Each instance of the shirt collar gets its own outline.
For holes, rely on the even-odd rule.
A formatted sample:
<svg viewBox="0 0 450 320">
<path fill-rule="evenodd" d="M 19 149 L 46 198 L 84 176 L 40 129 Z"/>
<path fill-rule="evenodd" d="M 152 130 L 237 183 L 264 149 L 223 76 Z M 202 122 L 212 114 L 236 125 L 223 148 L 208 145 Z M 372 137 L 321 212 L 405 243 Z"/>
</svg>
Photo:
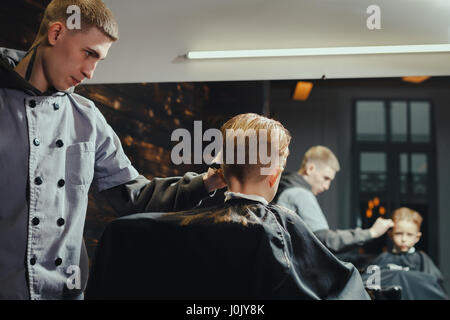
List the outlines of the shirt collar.
<svg viewBox="0 0 450 320">
<path fill-rule="evenodd" d="M 268 201 L 263 197 L 258 195 L 253 195 L 240 193 L 236 192 L 226 191 L 225 194 L 225 202 L 236 198 L 247 199 L 255 201 L 260 202 L 265 205 L 268 205 Z"/>
<path fill-rule="evenodd" d="M 49 90 L 45 92 L 41 92 L 27 81 L 20 76 L 14 69 L 24 57 L 27 53 L 23 51 L 5 48 L 0 48 L 0 87 L 21 90 L 31 95 L 36 96 L 46 96 L 61 95 L 70 94 L 74 93 L 75 87 L 71 87 L 65 91 L 59 91 L 53 88 L 49 88 Z"/>
<path fill-rule="evenodd" d="M 411 247 L 408 251 L 407 253 L 410 254 L 414 253 L 416 251 L 415 248 L 416 247 Z M 392 251 L 394 253 L 402 253 L 399 251 L 394 247 Z"/>
<path fill-rule="evenodd" d="M 297 174 L 299 178 L 298 180 L 301 185 L 311 191 L 312 189 L 312 187 L 310 183 L 306 181 L 306 180 L 303 175 L 297 173 Z"/>
</svg>

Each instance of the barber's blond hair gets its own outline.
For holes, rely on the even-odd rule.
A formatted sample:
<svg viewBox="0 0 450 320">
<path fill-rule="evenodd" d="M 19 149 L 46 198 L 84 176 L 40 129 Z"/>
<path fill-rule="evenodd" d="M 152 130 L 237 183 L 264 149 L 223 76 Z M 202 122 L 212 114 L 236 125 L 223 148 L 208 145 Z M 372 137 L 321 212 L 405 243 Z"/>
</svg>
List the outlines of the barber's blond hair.
<svg viewBox="0 0 450 320">
<path fill-rule="evenodd" d="M 318 163 L 322 165 L 327 165 L 337 173 L 340 169 L 339 162 L 337 158 L 331 150 L 324 146 L 318 145 L 310 148 L 305 154 L 303 158 L 301 166 L 299 171 L 301 175 L 306 173 L 307 163 L 311 162 Z"/>
<path fill-rule="evenodd" d="M 408 221 L 412 222 L 416 224 L 419 231 L 423 220 L 422 216 L 418 213 L 419 212 L 413 210 L 406 207 L 401 207 L 393 212 L 392 217 L 393 222 L 396 223 L 399 221 Z"/>
<path fill-rule="evenodd" d="M 65 24 L 70 15 L 66 12 L 68 7 L 74 5 L 80 7 L 81 21 L 81 31 L 86 31 L 95 26 L 113 41 L 118 40 L 119 36 L 118 25 L 112 13 L 104 3 L 102 0 L 53 0 L 47 7 L 44 13 L 36 39 L 35 43 L 46 37 L 51 24 L 55 22 L 61 22 Z"/>
<path fill-rule="evenodd" d="M 284 168 L 289 152 L 289 145 L 291 138 L 289 131 L 279 122 L 254 113 L 247 113 L 238 115 L 227 121 L 221 128 L 223 139 L 223 162 L 222 167 L 225 180 L 228 184 L 230 177 L 235 177 L 241 183 L 251 180 L 256 180 L 264 178 L 261 174 L 260 170 L 265 167 L 269 167 L 271 163 L 265 165 L 261 164 L 258 152 L 256 164 L 249 164 L 249 139 L 245 139 L 245 164 L 237 164 L 237 153 L 239 140 L 234 137 L 234 160 L 233 164 L 226 164 L 227 144 L 227 130 L 234 130 L 234 133 L 241 129 L 244 133 L 248 130 L 254 130 L 257 138 L 258 149 L 267 147 L 267 153 L 270 158 L 275 159 L 269 153 L 271 149 L 271 136 L 274 129 L 278 134 L 278 146 L 279 166 Z M 267 146 L 263 146 L 259 145 L 259 139 L 260 133 L 265 133 L 267 138 Z"/>
</svg>

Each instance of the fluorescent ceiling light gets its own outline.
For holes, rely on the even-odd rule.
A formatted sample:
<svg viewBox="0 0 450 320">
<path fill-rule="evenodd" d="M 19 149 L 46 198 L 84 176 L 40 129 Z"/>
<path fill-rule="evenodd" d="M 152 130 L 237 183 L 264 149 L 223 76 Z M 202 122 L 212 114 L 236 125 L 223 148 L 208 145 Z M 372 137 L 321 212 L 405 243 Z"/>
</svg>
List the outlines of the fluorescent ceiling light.
<svg viewBox="0 0 450 320">
<path fill-rule="evenodd" d="M 311 56 L 334 55 L 351 55 L 374 54 L 386 54 L 409 53 L 429 53 L 450 52 L 450 44 L 437 44 L 433 45 L 405 45 L 383 46 L 340 47 L 316 48 L 279 49 L 238 50 L 208 51 L 190 51 L 184 56 L 188 59 L 217 59 L 240 58 L 281 57 L 298 56 Z"/>
</svg>

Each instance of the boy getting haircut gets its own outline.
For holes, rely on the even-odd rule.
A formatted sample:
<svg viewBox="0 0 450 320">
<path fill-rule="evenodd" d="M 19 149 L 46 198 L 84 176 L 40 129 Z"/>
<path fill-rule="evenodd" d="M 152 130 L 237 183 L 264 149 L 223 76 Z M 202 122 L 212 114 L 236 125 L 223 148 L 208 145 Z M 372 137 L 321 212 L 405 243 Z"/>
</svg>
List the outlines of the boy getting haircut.
<svg viewBox="0 0 450 320">
<path fill-rule="evenodd" d="M 414 249 L 414 245 L 420 240 L 421 234 L 420 229 L 423 219 L 419 213 L 408 208 L 403 207 L 394 211 L 392 218 L 394 222 L 394 227 L 389 233 L 394 245 L 394 251 L 399 252 L 408 252 Z"/>
<path fill-rule="evenodd" d="M 388 233 L 393 243 L 393 249 L 389 252 L 385 252 L 378 256 L 371 264 L 379 266 L 381 273 L 381 282 L 384 287 L 398 285 L 403 287 L 402 294 L 402 299 L 408 300 L 423 299 L 446 299 L 446 293 L 442 274 L 427 254 L 420 250 L 416 250 L 414 246 L 420 240 L 421 234 L 420 229 L 423 219 L 418 212 L 406 207 L 401 207 L 393 212 L 392 219 L 394 222 L 394 227 Z M 364 280 L 367 275 L 363 275 Z"/>
<path fill-rule="evenodd" d="M 279 145 L 277 152 L 279 159 L 267 175 L 260 174 L 260 168 L 271 164 L 252 163 L 230 164 L 223 162 L 222 167 L 228 186 L 224 203 L 213 207 L 173 213 L 144 213 L 118 219 L 108 225 L 100 241 L 91 275 L 87 294 L 88 298 L 145 298 L 182 299 L 369 299 L 360 276 L 354 265 L 341 262 L 312 234 L 301 219 L 294 213 L 282 207 L 270 204 L 275 194 L 287 155 L 290 138 L 289 132 L 277 121 L 255 114 L 241 114 L 227 122 L 221 129 L 253 129 L 257 135 L 265 131 L 278 131 L 278 138 L 258 147 L 264 147 L 275 142 Z M 246 144 L 245 140 L 236 139 L 235 151 Z"/>
</svg>

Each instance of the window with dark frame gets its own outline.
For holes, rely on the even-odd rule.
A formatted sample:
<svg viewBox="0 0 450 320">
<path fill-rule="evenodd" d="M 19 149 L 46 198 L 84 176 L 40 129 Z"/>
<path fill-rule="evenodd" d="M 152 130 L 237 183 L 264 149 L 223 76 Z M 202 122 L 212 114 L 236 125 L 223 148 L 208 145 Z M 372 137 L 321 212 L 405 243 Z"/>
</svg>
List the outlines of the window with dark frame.
<svg viewBox="0 0 450 320">
<path fill-rule="evenodd" d="M 423 100 L 395 99 L 388 100 L 380 99 L 362 99 L 354 101 L 353 160 L 354 167 L 353 174 L 353 202 L 356 224 L 363 228 L 369 228 L 378 217 L 390 218 L 393 211 L 400 207 L 408 207 L 419 212 L 424 219 L 421 229 L 423 236 L 415 248 L 426 251 L 433 259 L 437 259 L 437 231 L 435 153 L 432 116 L 433 110 L 431 101 Z M 387 235 L 368 243 L 362 249 L 363 253 L 376 254 L 391 249 L 391 243 Z"/>
</svg>

